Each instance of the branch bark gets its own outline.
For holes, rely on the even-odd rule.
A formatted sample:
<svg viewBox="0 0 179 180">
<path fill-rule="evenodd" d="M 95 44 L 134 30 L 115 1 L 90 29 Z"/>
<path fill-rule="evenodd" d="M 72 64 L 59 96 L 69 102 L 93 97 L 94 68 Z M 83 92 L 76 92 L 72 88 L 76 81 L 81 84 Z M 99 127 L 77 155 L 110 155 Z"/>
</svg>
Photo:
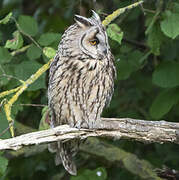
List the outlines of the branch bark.
<svg viewBox="0 0 179 180">
<path fill-rule="evenodd" d="M 152 142 L 164 143 L 165 142 L 170 142 L 179 144 L 179 123 L 175 123 L 163 121 L 149 121 L 126 118 L 114 119 L 116 118 L 101 118 L 101 123 L 93 129 L 88 129 L 85 127 L 83 127 L 87 129 L 80 129 L 72 128 L 67 125 L 58 126 L 58 127 L 51 129 L 30 133 L 15 137 L 10 139 L 0 140 L 0 150 L 10 149 L 14 150 L 18 150 L 24 146 L 33 145 L 44 143 L 48 143 L 58 141 L 60 140 L 63 141 L 76 138 L 84 139 L 91 136 L 95 136 L 110 137 L 120 139 L 120 138 L 127 139 L 131 139 L 143 142 L 151 143 Z"/>
</svg>

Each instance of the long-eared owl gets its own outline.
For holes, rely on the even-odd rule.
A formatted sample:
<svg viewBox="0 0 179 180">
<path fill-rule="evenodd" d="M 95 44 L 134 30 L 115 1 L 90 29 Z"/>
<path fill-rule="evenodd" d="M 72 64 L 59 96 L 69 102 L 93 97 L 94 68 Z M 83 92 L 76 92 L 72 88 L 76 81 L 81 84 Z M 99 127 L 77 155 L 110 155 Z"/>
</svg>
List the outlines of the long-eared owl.
<svg viewBox="0 0 179 180">
<path fill-rule="evenodd" d="M 87 127 L 90 129 L 97 127 L 101 123 L 100 116 L 104 107 L 110 102 L 113 92 L 115 72 L 115 68 L 113 63 L 114 59 L 109 47 L 107 34 L 105 28 L 102 24 L 99 16 L 93 11 L 92 17 L 88 18 L 77 15 L 75 15 L 75 24 L 70 26 L 64 33 L 58 47 L 58 50 L 50 67 L 48 94 L 49 107 L 51 112 L 51 126 L 54 127 L 65 124 L 78 128 Z M 55 161 L 57 166 L 61 162 L 66 170 L 72 175 L 76 175 L 76 167 L 72 159 L 73 154 L 75 154 L 75 147 L 77 143 L 76 140 L 71 140 L 66 142 L 59 142 L 49 145 L 49 149 L 55 151 L 56 153 Z"/>
</svg>

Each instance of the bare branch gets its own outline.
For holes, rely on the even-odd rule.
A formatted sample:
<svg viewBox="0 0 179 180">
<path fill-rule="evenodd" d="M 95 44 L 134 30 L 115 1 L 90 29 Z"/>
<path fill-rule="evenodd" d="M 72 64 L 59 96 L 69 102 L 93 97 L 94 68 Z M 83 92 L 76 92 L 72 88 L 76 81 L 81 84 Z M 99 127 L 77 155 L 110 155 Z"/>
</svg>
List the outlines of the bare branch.
<svg viewBox="0 0 179 180">
<path fill-rule="evenodd" d="M 84 139 L 91 136 L 98 136 L 107 137 L 131 139 L 143 142 L 148 142 L 146 143 L 155 142 L 162 143 L 167 142 L 171 142 L 179 144 L 179 123 L 175 123 L 163 121 L 149 121 L 126 118 L 114 119 L 116 118 L 102 118 L 101 120 L 100 127 L 95 126 L 95 130 L 85 129 L 81 129 L 79 130 L 75 128 L 71 128 L 67 125 L 58 126 L 58 127 L 51 129 L 30 133 L 26 134 L 13 138 L 4 140 L 0 140 L 0 150 L 11 149 L 15 150 L 19 149 L 24 146 L 39 144 L 44 143 L 48 143 L 60 140 L 64 141 L 71 139 L 77 138 Z"/>
</svg>

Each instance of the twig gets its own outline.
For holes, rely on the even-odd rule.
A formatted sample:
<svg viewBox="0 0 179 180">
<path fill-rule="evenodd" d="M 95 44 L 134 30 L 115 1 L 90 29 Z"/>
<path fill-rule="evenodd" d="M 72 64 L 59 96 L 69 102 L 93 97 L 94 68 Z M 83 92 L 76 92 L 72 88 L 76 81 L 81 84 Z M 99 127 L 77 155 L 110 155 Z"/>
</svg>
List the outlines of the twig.
<svg viewBox="0 0 179 180">
<path fill-rule="evenodd" d="M 126 11 L 140 5 L 141 4 L 145 2 L 142 0 L 140 1 L 135 3 L 123 8 L 118 9 L 112 13 L 112 14 L 107 16 L 103 22 L 103 25 L 106 26 L 108 25 L 115 19 L 120 15 Z"/>
<path fill-rule="evenodd" d="M 175 123 L 163 121 L 149 121 L 126 118 L 114 119 L 116 118 L 101 118 L 101 123 L 92 130 L 88 129 L 81 129 L 71 128 L 67 125 L 58 126 L 58 127 L 51 129 L 30 133 L 26 134 L 13 138 L 4 140 L 0 140 L 0 150 L 11 149 L 16 150 L 28 145 L 34 145 L 44 143 L 48 143 L 58 141 L 68 140 L 77 138 L 84 139 L 91 136 L 96 136 L 109 137 L 121 139 L 121 138 L 126 139 L 131 139 L 143 142 L 151 143 L 152 142 L 164 143 L 165 142 L 170 142 L 179 144 L 179 123 Z"/>
<path fill-rule="evenodd" d="M 158 0 L 158 4 L 156 13 L 155 14 L 153 17 L 152 21 L 151 22 L 146 30 L 145 34 L 146 32 L 146 35 L 149 34 L 149 33 L 151 30 L 153 26 L 157 20 L 159 15 L 161 12 L 163 5 L 163 0 Z"/>
<path fill-rule="evenodd" d="M 11 127 L 8 126 L 7 128 L 3 130 L 0 134 L 0 137 L 6 133 L 9 129 Z"/>
<path fill-rule="evenodd" d="M 11 52 L 11 55 L 14 56 L 27 50 L 31 45 L 27 45 L 23 47 L 22 48 L 15 51 Z"/>
<path fill-rule="evenodd" d="M 143 8 L 144 12 L 146 12 L 154 14 L 157 12 L 154 10 L 147 9 Z"/>
<path fill-rule="evenodd" d="M 1 78 L 5 77 L 10 79 L 14 79 L 22 83 L 24 81 L 22 80 L 21 80 L 14 76 L 6 74 L 2 74 L 1 76 L 0 74 L 0 78 Z"/>
<path fill-rule="evenodd" d="M 5 71 L 2 67 L 2 65 L 0 65 L 0 68 L 3 74 L 5 74 Z"/>
<path fill-rule="evenodd" d="M 40 107 L 44 107 L 48 105 L 42 104 L 19 104 L 18 105 L 23 106 L 27 106 Z"/>
<path fill-rule="evenodd" d="M 128 39 L 124 38 L 123 37 L 123 41 L 127 43 L 129 43 L 138 47 L 146 49 L 147 48 L 149 47 L 145 44 L 144 43 L 133 40 Z"/>
<path fill-rule="evenodd" d="M 27 89 L 29 85 L 33 83 L 36 79 L 38 79 L 41 74 L 43 74 L 49 67 L 50 62 L 51 64 L 52 58 L 48 63 L 42 66 L 35 74 L 31 75 L 31 77 L 25 81 L 24 81 L 23 85 L 21 85 L 16 93 L 4 106 L 4 110 L 8 121 L 10 125 L 9 124 L 10 128 L 10 131 L 13 138 L 14 136 L 14 130 L 12 125 L 13 123 L 13 119 L 11 117 L 11 108 L 14 102 L 16 102 L 16 101 L 21 94 Z"/>
<path fill-rule="evenodd" d="M 21 87 L 20 85 L 19 87 L 9 90 L 1 92 L 0 94 L 0 98 L 4 97 L 10 94 L 17 92 Z"/>
<path fill-rule="evenodd" d="M 42 50 L 41 46 L 28 34 L 23 31 L 18 23 L 14 17 L 11 18 L 14 20 L 14 21 L 17 27 L 21 33 L 29 38 L 38 48 Z"/>
</svg>

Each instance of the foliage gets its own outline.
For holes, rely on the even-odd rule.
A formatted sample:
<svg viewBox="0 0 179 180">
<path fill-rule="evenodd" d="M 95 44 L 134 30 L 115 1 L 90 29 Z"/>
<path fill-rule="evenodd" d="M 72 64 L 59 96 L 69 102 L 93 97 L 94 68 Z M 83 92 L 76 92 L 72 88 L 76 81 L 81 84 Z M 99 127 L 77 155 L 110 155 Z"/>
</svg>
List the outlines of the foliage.
<svg viewBox="0 0 179 180">
<path fill-rule="evenodd" d="M 110 24 L 107 29 L 107 33 L 109 37 L 110 38 L 115 41 L 117 41 L 120 45 L 121 43 L 121 41 L 123 36 L 123 32 L 121 32 L 120 28 L 116 25 L 118 24 Z"/>
<path fill-rule="evenodd" d="M 8 164 L 8 161 L 5 157 L 1 156 L 0 156 L 0 174 L 2 177 L 5 172 Z M 0 153 L 0 155 L 2 155 L 2 153 Z"/>
<path fill-rule="evenodd" d="M 157 120 L 164 119 L 170 121 L 177 121 L 179 115 L 178 111 L 179 105 L 179 35 L 179 2 L 176 0 L 146 0 L 143 7 L 137 7 L 126 12 L 108 26 L 107 32 L 109 37 L 110 46 L 115 57 L 115 64 L 117 68 L 117 78 L 115 84 L 115 92 L 110 106 L 104 111 L 103 116 L 108 117 L 128 117 L 149 120 Z M 96 9 L 103 19 L 106 13 L 109 14 L 118 8 L 123 7 L 132 3 L 132 1 L 128 0 L 77 1 L 73 0 L 66 1 L 60 0 L 35 0 L 33 6 L 30 1 L 20 0 L 13 1 L 1 0 L 0 5 L 0 92 L 15 88 L 20 85 L 53 57 L 56 51 L 63 32 L 73 21 L 74 14 L 78 14 L 80 9 L 84 16 L 90 16 L 90 9 Z M 107 164 L 103 158 L 95 157 L 81 153 L 78 160 L 79 174 L 77 177 L 68 177 L 62 167 L 54 167 L 53 156 L 45 150 L 42 152 L 36 150 L 35 153 L 24 152 L 23 155 L 9 156 L 8 152 L 0 153 L 0 179 L 38 179 L 42 178 L 47 179 L 85 179 L 86 177 L 94 179 L 100 179 L 96 174 L 99 169 L 102 173 L 101 179 L 130 179 L 133 175 L 124 168 L 119 168 L 120 164 L 111 163 Z M 43 129 L 48 126 L 42 120 L 46 121 L 46 112 L 43 110 L 43 117 L 40 124 L 42 108 L 40 105 L 47 105 L 47 96 L 48 72 L 46 72 L 37 80 L 31 85 L 27 89 L 18 99 L 16 103 L 12 106 L 12 118 L 15 119 L 16 135 L 26 131 L 27 127 L 35 129 Z M 147 145 L 122 140 L 114 141 L 104 140 L 124 150 L 135 154 L 140 158 L 144 159 L 149 162 L 155 167 L 160 167 L 166 165 L 177 170 L 179 161 L 178 154 L 178 146 L 166 144 L 165 145 L 153 144 Z M 9 126 L 3 110 L 3 105 L 13 96 L 9 95 L 0 99 L 0 139 L 11 137 L 8 131 L 3 131 Z M 140 179 L 136 175 L 133 179 Z M 32 106 L 32 104 L 37 104 L 40 106 Z"/>
<path fill-rule="evenodd" d="M 106 180 L 107 176 L 106 170 L 103 168 L 98 168 L 94 170 L 85 169 L 83 172 L 80 172 L 80 175 L 75 177 L 71 177 L 70 180 L 85 180 L 83 179 L 88 180 L 95 180 L 93 179 L 98 180 Z"/>
</svg>

